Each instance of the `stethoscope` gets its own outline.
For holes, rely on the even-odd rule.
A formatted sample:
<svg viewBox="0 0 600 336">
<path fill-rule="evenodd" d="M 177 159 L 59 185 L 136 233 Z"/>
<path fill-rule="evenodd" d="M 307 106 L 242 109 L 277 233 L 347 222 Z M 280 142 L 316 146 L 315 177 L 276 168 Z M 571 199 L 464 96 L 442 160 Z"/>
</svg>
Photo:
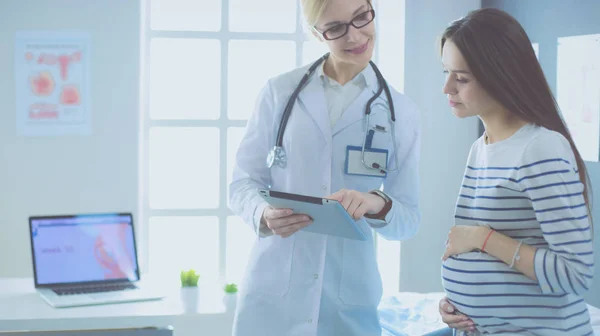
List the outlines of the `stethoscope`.
<svg viewBox="0 0 600 336">
<path fill-rule="evenodd" d="M 391 95 L 388 85 L 377 67 L 371 60 L 369 63 L 375 72 L 379 85 L 379 89 L 375 94 L 367 103 L 365 109 L 365 135 L 363 141 L 361 152 L 361 160 L 364 167 L 373 170 L 378 170 L 382 173 L 396 171 L 398 168 L 397 154 L 395 136 L 395 112 Z M 385 128 L 381 126 L 371 127 L 369 122 L 372 108 L 371 105 L 380 95 L 384 90 L 387 98 L 391 122 L 391 134 L 395 156 L 395 165 L 394 169 L 383 168 L 376 161 L 368 165 L 365 161 L 365 148 L 370 148 L 370 143 L 375 131 L 385 132 Z M 305 74 L 287 102 L 279 127 L 275 146 L 269 151 L 266 161 L 267 167 L 270 168 L 274 165 L 285 168 L 287 161 L 285 150 L 283 148 L 283 137 L 286 126 L 297 97 L 319 65 L 329 57 L 329 52 L 312 64 Z"/>
</svg>

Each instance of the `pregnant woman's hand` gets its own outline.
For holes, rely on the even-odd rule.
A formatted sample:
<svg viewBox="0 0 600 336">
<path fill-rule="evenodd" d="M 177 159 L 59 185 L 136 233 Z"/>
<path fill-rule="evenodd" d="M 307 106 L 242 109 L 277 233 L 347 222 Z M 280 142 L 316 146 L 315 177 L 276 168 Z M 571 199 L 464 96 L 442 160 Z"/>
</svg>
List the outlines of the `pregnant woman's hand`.
<svg viewBox="0 0 600 336">
<path fill-rule="evenodd" d="M 481 248 L 482 244 L 485 239 L 486 235 L 490 232 L 489 228 L 482 226 L 474 226 L 456 225 L 451 228 L 449 233 L 445 252 L 441 259 L 444 261 L 450 257 L 464 253 L 470 252 L 478 248 Z"/>
<path fill-rule="evenodd" d="M 443 322 L 453 329 L 464 331 L 472 331 L 475 329 L 473 321 L 463 314 L 459 313 L 453 305 L 449 302 L 447 298 L 442 298 L 439 303 L 439 311 Z"/>
</svg>

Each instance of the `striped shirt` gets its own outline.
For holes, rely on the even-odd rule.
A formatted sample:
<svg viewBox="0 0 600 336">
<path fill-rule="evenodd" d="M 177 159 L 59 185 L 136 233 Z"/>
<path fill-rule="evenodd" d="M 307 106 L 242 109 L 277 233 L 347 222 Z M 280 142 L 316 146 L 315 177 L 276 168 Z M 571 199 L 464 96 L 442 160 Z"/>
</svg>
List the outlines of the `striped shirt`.
<svg viewBox="0 0 600 336">
<path fill-rule="evenodd" d="M 447 259 L 442 266 L 443 285 L 449 300 L 463 313 L 473 320 L 479 334 L 526 335 L 593 335 L 588 311 L 582 295 L 590 286 L 594 272 L 594 259 L 590 222 L 574 155 L 567 140 L 558 133 L 529 123 L 508 139 L 487 145 L 481 137 L 472 146 L 455 211 L 455 225 L 485 225 L 503 234 L 536 248 L 534 264 L 537 281 L 532 280 L 491 255 L 479 251 L 461 254 Z"/>
</svg>

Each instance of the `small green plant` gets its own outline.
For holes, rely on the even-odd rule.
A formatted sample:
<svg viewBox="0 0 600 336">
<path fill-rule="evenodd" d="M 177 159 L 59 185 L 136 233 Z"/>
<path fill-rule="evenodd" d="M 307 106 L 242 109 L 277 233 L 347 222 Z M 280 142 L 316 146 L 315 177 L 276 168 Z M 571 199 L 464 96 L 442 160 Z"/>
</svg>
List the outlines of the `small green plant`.
<svg viewBox="0 0 600 336">
<path fill-rule="evenodd" d="M 180 274 L 181 283 L 182 287 L 196 287 L 199 279 L 200 275 L 195 272 L 195 271 L 191 269 L 187 271 L 182 270 Z"/>
<path fill-rule="evenodd" d="M 226 284 L 224 288 L 224 291 L 229 294 L 232 294 L 237 292 L 238 291 L 237 286 L 235 283 L 230 283 L 232 284 Z"/>
</svg>

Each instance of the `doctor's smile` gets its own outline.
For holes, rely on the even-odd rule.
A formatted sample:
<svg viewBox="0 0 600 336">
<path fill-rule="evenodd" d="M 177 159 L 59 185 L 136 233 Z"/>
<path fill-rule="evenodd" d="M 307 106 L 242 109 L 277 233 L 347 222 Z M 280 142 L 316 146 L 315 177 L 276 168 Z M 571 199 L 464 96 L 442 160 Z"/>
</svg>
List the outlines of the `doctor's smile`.
<svg viewBox="0 0 600 336">
<path fill-rule="evenodd" d="M 370 39 L 365 43 L 355 48 L 347 49 L 346 50 L 346 51 L 356 55 L 364 53 L 367 49 L 371 40 Z"/>
</svg>

